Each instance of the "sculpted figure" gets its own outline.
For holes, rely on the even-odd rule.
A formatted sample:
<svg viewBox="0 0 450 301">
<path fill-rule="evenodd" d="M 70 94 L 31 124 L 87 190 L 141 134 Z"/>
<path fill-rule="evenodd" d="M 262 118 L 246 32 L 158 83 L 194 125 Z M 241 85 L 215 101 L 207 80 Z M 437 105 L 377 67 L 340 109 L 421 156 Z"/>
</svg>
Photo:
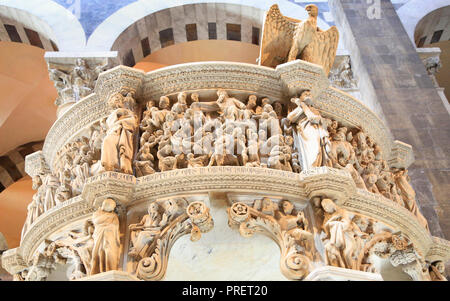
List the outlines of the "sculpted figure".
<svg viewBox="0 0 450 301">
<path fill-rule="evenodd" d="M 91 275 L 91 271 L 92 253 L 94 245 L 94 236 L 93 238 L 95 228 L 91 220 L 87 220 L 84 225 L 83 232 L 79 233 L 72 231 L 69 234 L 69 236 L 72 240 L 70 248 L 77 254 L 80 259 L 82 265 L 83 265 L 86 275 Z"/>
<path fill-rule="evenodd" d="M 179 154 L 175 156 L 173 155 L 172 148 L 171 144 L 168 144 L 158 150 L 157 155 L 158 161 L 159 159 L 158 166 L 160 170 L 161 171 L 165 171 L 177 169 L 177 166 L 178 158 L 183 157 L 184 157 L 184 154 Z"/>
<path fill-rule="evenodd" d="M 138 154 L 137 159 L 139 159 L 134 162 L 136 169 L 136 174 L 138 177 L 140 176 L 144 176 L 155 173 L 154 166 L 154 157 L 151 153 L 151 148 L 152 144 L 148 142 L 146 142 L 140 149 Z"/>
<path fill-rule="evenodd" d="M 281 202 L 281 211 L 277 211 L 276 217 L 282 231 L 285 231 L 296 240 L 297 244 L 302 247 L 306 256 L 312 259 L 314 255 L 314 239 L 313 235 L 309 230 L 309 224 L 303 212 L 299 212 L 295 215 L 293 214 L 294 206 L 290 201 L 285 200 Z"/>
<path fill-rule="evenodd" d="M 58 178 L 52 174 L 48 174 L 44 177 L 44 181 L 43 185 L 45 188 L 44 204 L 44 209 L 45 213 L 47 211 L 56 205 L 56 199 L 55 201 L 56 192 L 60 184 Z"/>
<path fill-rule="evenodd" d="M 247 159 L 245 165 L 245 166 L 256 167 L 260 166 L 259 147 L 260 144 L 258 140 L 258 134 L 254 132 L 253 132 L 247 142 L 247 146 L 248 145 L 246 149 L 247 153 Z"/>
<path fill-rule="evenodd" d="M 250 118 L 254 113 L 255 115 L 255 109 L 257 100 L 257 96 L 255 95 L 250 95 L 247 102 L 246 109 L 244 109 L 248 112 L 247 114 Z"/>
<path fill-rule="evenodd" d="M 337 207 L 331 199 L 323 199 L 321 203 L 323 209 L 325 213 L 323 228 L 329 240 L 325 244 L 325 255 L 326 264 L 338 267 L 354 269 L 356 262 L 355 253 L 358 249 L 357 240 L 356 242 L 355 237 L 358 233 L 362 236 L 366 236 L 366 234 L 361 232 L 357 225 L 353 223 L 349 217 L 347 212 Z"/>
<path fill-rule="evenodd" d="M 285 139 L 281 135 L 280 137 L 280 143 L 279 145 L 275 145 L 271 150 L 269 154 L 269 157 L 267 161 L 267 167 L 281 170 L 292 171 L 292 169 L 290 163 L 291 155 L 290 146 L 285 143 Z"/>
<path fill-rule="evenodd" d="M 202 167 L 205 166 L 206 163 L 205 163 L 208 159 L 208 155 L 200 155 L 196 157 L 195 156 L 193 153 L 189 153 L 188 155 L 187 153 L 187 167 L 190 168 Z"/>
<path fill-rule="evenodd" d="M 77 192 L 81 193 L 81 191 L 86 179 L 91 176 L 90 169 L 91 164 L 92 166 L 93 160 L 93 153 L 90 149 L 88 145 L 83 145 L 79 150 L 79 152 L 75 158 L 73 163 L 74 165 L 72 171 L 75 178 L 74 179 L 72 185 Z"/>
<path fill-rule="evenodd" d="M 425 228 L 429 230 L 427 221 L 425 217 L 420 212 L 415 199 L 416 195 L 415 191 L 409 183 L 409 177 L 406 170 L 394 170 L 394 175 L 395 181 L 401 193 L 406 208 L 410 211 L 416 216 L 418 220 Z"/>
<path fill-rule="evenodd" d="M 263 109 L 266 104 L 270 104 L 269 105 L 272 103 L 270 99 L 266 97 L 261 100 L 261 106 L 257 106 L 255 110 L 255 112 L 257 115 L 261 115 L 262 114 L 264 110 Z"/>
<path fill-rule="evenodd" d="M 143 112 L 143 116 L 140 124 L 140 128 L 143 132 L 143 135 L 150 135 L 155 129 L 156 128 L 153 122 L 153 118 L 154 112 L 158 111 L 158 109 L 155 105 L 155 101 L 151 100 L 146 103 L 146 110 Z M 141 145 L 143 144 L 141 141 Z"/>
<path fill-rule="evenodd" d="M 264 129 L 267 129 L 269 138 L 273 136 L 280 135 L 282 134 L 282 132 L 278 118 L 276 113 L 273 109 L 273 108 L 270 104 L 266 104 L 263 108 L 263 113 L 262 111 L 261 118 L 260 127 Z"/>
<path fill-rule="evenodd" d="M 319 112 L 309 107 L 306 103 L 311 103 L 311 96 L 309 90 L 302 93 L 301 98 L 294 98 L 290 100 L 298 106 L 292 112 L 288 114 L 287 118 L 289 122 L 296 125 L 296 131 L 294 134 L 294 144 L 297 150 L 300 154 L 300 163 L 302 170 L 306 170 L 315 167 L 321 166 L 327 162 L 327 149 L 329 149 L 328 134 L 325 128 L 321 124 L 321 116 Z"/>
<path fill-rule="evenodd" d="M 229 97 L 227 92 L 224 90 L 218 90 L 217 93 L 218 97 L 217 101 L 216 101 L 222 113 L 221 116 L 226 120 L 230 120 L 232 121 L 239 120 L 240 115 L 240 110 L 244 110 L 246 107 L 244 103 L 235 98 Z"/>
<path fill-rule="evenodd" d="M 136 224 L 128 225 L 131 232 L 131 239 L 132 245 L 131 249 L 127 255 L 137 258 L 141 258 L 143 254 L 145 254 L 146 249 L 151 243 L 156 235 L 160 234 L 161 230 L 161 215 L 159 212 L 159 205 L 154 202 L 148 205 L 148 214 L 144 215 L 140 222 Z"/>
<path fill-rule="evenodd" d="M 438 261 L 431 264 L 430 264 L 429 268 L 429 272 L 431 280 L 434 281 L 447 281 L 446 277 L 444 276 L 445 274 L 445 266 L 443 262 L 442 261 Z"/>
<path fill-rule="evenodd" d="M 35 210 L 32 212 L 32 216 L 31 220 L 36 220 L 41 214 L 45 212 L 44 208 L 45 186 L 43 186 L 43 182 L 42 179 L 43 175 L 37 175 L 33 177 L 32 182 L 32 186 L 33 190 L 37 190 L 37 191 L 33 196 L 33 200 L 31 201 L 35 204 L 31 207 Z"/>
<path fill-rule="evenodd" d="M 292 61 L 298 58 L 305 61 L 320 65 L 324 68 L 325 74 L 328 75 L 329 71 L 333 65 L 338 45 L 339 35 L 337 28 L 333 26 L 325 32 L 317 27 L 317 22 L 318 10 L 317 6 L 311 4 L 306 6 L 305 9 L 309 15 L 309 19 L 301 21 L 283 16 L 275 3 L 266 14 L 263 29 L 263 33 L 259 60 L 259 64 L 264 66 L 275 67 L 279 64 Z"/>
<path fill-rule="evenodd" d="M 179 92 L 177 98 L 177 102 L 172 106 L 171 111 L 175 113 L 176 117 L 176 119 L 181 118 L 183 117 L 183 113 L 186 111 L 187 107 L 186 98 L 187 98 L 187 94 L 184 92 Z"/>
<path fill-rule="evenodd" d="M 212 166 L 216 163 L 216 166 L 239 166 L 239 162 L 237 156 L 233 154 L 234 147 L 235 143 L 235 136 L 233 135 L 234 129 L 230 126 L 226 126 L 224 130 L 219 133 L 214 142 L 214 151 L 212 152 L 208 166 Z"/>
<path fill-rule="evenodd" d="M 109 198 L 104 200 L 101 207 L 97 211 L 93 213 L 92 219 L 94 227 L 93 239 L 94 239 L 92 254 L 90 275 L 118 269 L 120 253 L 120 239 L 119 220 L 117 215 L 114 211 L 116 207 L 115 201 Z"/>
<path fill-rule="evenodd" d="M 364 181 L 368 191 L 374 193 L 379 193 L 378 189 L 376 185 L 378 178 L 379 173 L 373 163 L 368 163 L 366 167 L 364 169 L 362 177 Z"/>
<path fill-rule="evenodd" d="M 110 171 L 119 170 L 124 173 L 132 174 L 132 160 L 134 148 L 133 145 L 133 137 L 134 133 L 137 128 L 137 119 L 134 113 L 130 110 L 124 107 L 125 105 L 123 96 L 119 93 L 116 93 L 110 100 L 110 104 L 114 110 L 107 118 L 106 122 L 108 129 L 102 145 L 101 161 L 103 166 L 106 171 Z"/>
</svg>

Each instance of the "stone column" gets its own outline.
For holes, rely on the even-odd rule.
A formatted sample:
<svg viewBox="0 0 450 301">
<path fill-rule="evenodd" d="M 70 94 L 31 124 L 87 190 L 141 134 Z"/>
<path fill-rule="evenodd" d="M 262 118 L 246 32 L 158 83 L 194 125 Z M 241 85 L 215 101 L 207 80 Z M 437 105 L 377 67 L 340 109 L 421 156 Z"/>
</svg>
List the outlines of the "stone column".
<svg viewBox="0 0 450 301">
<path fill-rule="evenodd" d="M 118 59 L 116 50 L 111 52 L 88 52 L 84 53 L 76 52 L 46 52 L 45 57 L 48 66 L 50 79 L 54 82 L 54 85 L 58 93 L 58 97 L 54 103 L 58 106 L 57 113 L 58 118 L 74 104 L 84 97 L 94 92 L 96 81 L 100 73 L 118 65 Z"/>
<path fill-rule="evenodd" d="M 369 106 L 383 116 L 395 138 L 412 145 L 415 155 L 415 162 L 409 169 L 412 183 L 416 191 L 421 210 L 427 219 L 432 235 L 450 238 L 450 217 L 443 214 L 450 205 L 448 198 L 450 178 L 449 168 L 450 162 L 448 155 L 450 151 L 450 117 L 412 42 L 408 36 L 390 0 L 381 0 L 378 8 L 377 1 L 357 1 L 329 0 L 330 8 L 343 36 L 343 40 L 350 52 L 353 66 L 363 84 L 360 88 L 365 103 L 371 96 L 374 103 Z"/>
</svg>

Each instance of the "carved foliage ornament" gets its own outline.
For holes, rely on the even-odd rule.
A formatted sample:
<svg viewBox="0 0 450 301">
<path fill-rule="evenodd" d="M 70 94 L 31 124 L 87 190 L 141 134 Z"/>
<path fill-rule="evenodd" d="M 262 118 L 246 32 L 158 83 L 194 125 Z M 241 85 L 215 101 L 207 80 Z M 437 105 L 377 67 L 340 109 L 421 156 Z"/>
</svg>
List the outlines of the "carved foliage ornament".
<svg viewBox="0 0 450 301">
<path fill-rule="evenodd" d="M 148 280 L 160 280 L 164 278 L 166 272 L 170 250 L 177 239 L 184 235 L 189 234 L 191 241 L 196 241 L 200 239 L 202 233 L 209 232 L 213 227 L 214 223 L 209 212 L 209 208 L 202 202 L 194 202 L 187 205 L 185 199 L 178 200 L 173 199 L 162 202 L 154 202 L 149 205 L 148 214 L 143 217 L 140 223 L 130 225 L 132 245 L 132 247 L 128 254 L 131 262 L 131 272 L 136 275 L 139 279 Z"/>
<path fill-rule="evenodd" d="M 298 212 L 295 216 L 293 213 L 293 206 L 291 202 L 287 201 L 282 201 L 282 208 L 280 208 L 268 198 L 255 201 L 252 207 L 240 202 L 234 203 L 228 210 L 229 226 L 233 228 L 238 228 L 240 233 L 244 237 L 249 237 L 256 233 L 261 233 L 268 236 L 278 244 L 281 252 L 280 263 L 281 272 L 289 279 L 300 280 L 306 277 L 312 269 L 312 262 L 316 256 L 314 248 L 314 241 L 313 236 L 308 227 L 308 223 L 304 217 L 303 212 Z"/>
</svg>

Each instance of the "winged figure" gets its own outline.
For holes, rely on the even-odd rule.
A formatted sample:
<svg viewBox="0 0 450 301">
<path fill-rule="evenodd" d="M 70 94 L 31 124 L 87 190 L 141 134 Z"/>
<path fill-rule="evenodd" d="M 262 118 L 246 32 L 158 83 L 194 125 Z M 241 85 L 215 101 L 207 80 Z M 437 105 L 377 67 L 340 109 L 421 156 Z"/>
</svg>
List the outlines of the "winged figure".
<svg viewBox="0 0 450 301">
<path fill-rule="evenodd" d="M 322 66 L 327 76 L 334 62 L 339 39 L 339 32 L 335 26 L 330 27 L 328 30 L 324 31 L 317 27 L 317 22 L 318 10 L 317 6 L 310 4 L 304 8 L 308 12 L 309 18 L 303 21 L 283 16 L 280 11 L 277 4 L 273 4 L 266 14 L 263 29 L 263 36 L 260 51 L 259 64 L 264 66 L 275 67 L 280 64 L 298 59 L 313 63 Z"/>
</svg>

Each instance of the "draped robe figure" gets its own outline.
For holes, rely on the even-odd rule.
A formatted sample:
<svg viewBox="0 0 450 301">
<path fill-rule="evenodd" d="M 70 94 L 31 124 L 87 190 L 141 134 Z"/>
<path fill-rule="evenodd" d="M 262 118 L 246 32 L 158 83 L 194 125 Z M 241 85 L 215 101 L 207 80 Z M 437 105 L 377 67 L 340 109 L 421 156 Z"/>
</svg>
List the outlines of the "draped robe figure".
<svg viewBox="0 0 450 301">
<path fill-rule="evenodd" d="M 320 124 L 321 115 L 318 113 L 313 112 L 304 101 L 308 94 L 304 92 L 299 100 L 299 98 L 290 99 L 298 106 L 287 116 L 288 121 L 293 124 L 296 124 L 296 128 L 293 134 L 294 138 L 294 145 L 299 154 L 299 160 L 302 170 L 307 170 L 313 167 L 321 166 L 326 161 L 327 153 L 326 148 L 329 147 L 328 134 L 327 130 Z"/>
<path fill-rule="evenodd" d="M 58 189 L 59 185 L 59 181 L 57 177 L 51 174 L 49 174 L 45 176 L 43 186 L 45 187 L 44 204 L 44 209 L 45 213 L 47 211 L 56 205 L 55 197 L 56 193 L 57 188 Z"/>
<path fill-rule="evenodd" d="M 101 162 L 106 171 L 113 171 L 118 168 L 122 172 L 132 174 L 132 163 L 131 165 L 133 154 L 133 136 L 137 126 L 137 121 L 135 115 L 131 110 L 124 108 L 118 108 L 111 113 L 107 119 L 106 122 L 108 129 L 102 145 Z"/>
<path fill-rule="evenodd" d="M 118 269 L 120 253 L 120 243 L 119 220 L 117 215 L 114 211 L 116 205 L 113 199 L 106 199 L 102 204 L 102 206 L 97 211 L 93 213 L 92 219 L 94 226 L 94 231 L 93 235 L 94 243 L 92 251 L 92 255 L 90 275 Z"/>
<path fill-rule="evenodd" d="M 406 170 L 400 170 L 394 173 L 395 181 L 397 186 L 400 190 L 404 203 L 407 209 L 413 213 L 417 218 L 420 223 L 427 229 L 429 229 L 427 221 L 425 217 L 420 212 L 415 199 L 416 195 L 414 190 L 408 181 L 409 177 Z"/>
</svg>

